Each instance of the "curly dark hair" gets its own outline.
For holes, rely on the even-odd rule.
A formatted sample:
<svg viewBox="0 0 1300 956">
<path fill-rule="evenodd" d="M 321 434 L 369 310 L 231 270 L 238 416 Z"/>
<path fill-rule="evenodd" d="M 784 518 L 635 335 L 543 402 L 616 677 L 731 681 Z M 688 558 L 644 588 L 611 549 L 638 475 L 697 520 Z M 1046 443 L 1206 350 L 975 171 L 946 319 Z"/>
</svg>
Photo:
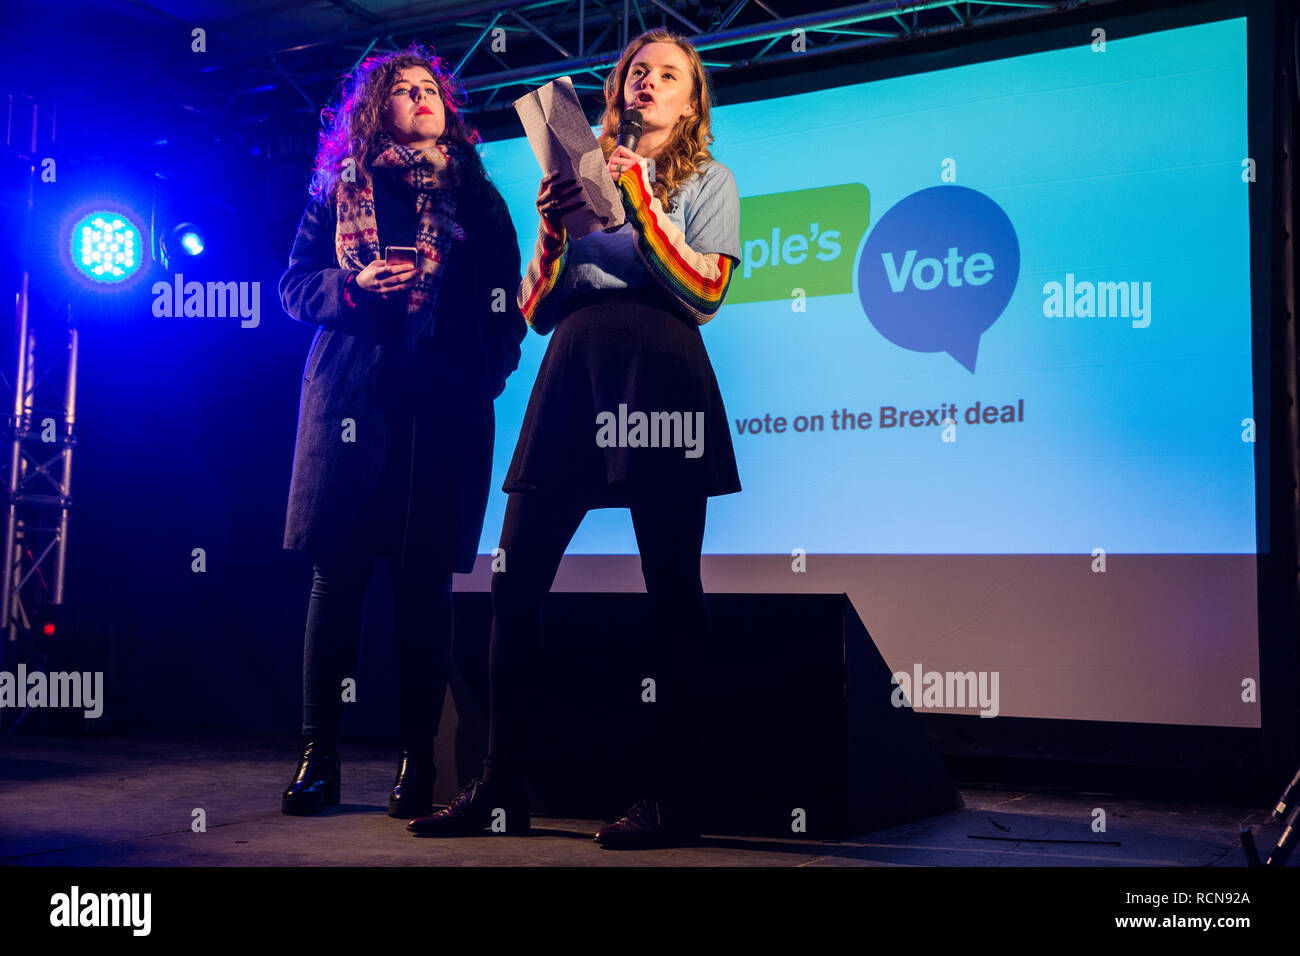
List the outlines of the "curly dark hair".
<svg viewBox="0 0 1300 956">
<path fill-rule="evenodd" d="M 393 81 L 408 67 L 424 67 L 436 81 L 444 110 L 445 129 L 438 142 L 453 141 L 463 147 L 468 167 L 461 170 L 464 183 L 471 188 L 487 180 L 487 174 L 475 148 L 482 140 L 478 132 L 464 120 L 461 112 L 467 100 L 464 88 L 448 66 L 433 50 L 414 42 L 403 50 L 368 57 L 342 81 L 337 105 L 322 111 L 324 126 L 320 134 L 309 191 L 313 197 L 322 201 L 332 199 L 339 182 L 344 161 L 350 158 L 355 162 L 357 184 L 370 184 L 372 175 L 367 159 L 374 137 L 383 127 L 383 113 Z"/>
</svg>

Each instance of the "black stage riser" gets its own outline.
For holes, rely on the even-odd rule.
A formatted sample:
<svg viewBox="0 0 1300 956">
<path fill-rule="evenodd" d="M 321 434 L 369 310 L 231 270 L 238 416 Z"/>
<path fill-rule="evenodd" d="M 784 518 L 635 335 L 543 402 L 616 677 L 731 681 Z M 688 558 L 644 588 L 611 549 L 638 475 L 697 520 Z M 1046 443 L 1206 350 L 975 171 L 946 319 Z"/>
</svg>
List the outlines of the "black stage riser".
<svg viewBox="0 0 1300 956">
<path fill-rule="evenodd" d="M 960 798 L 910 709 L 892 707 L 890 671 L 845 594 L 710 594 L 713 640 L 698 660 L 704 674 L 699 773 L 705 831 L 803 839 L 837 839 L 939 814 L 962 806 Z M 529 754 L 528 775 L 538 813 L 562 817 L 615 818 L 639 796 L 658 712 L 641 698 L 643 678 L 656 675 L 656 649 L 646 594 L 554 593 L 547 598 L 544 617 L 544 653 L 532 687 L 538 698 Z M 456 594 L 455 658 L 463 683 L 454 688 L 458 721 L 440 734 L 456 733 L 457 773 L 463 781 L 476 772 L 485 744 L 490 594 L 463 592 Z M 800 809 L 806 830 L 793 829 Z"/>
</svg>

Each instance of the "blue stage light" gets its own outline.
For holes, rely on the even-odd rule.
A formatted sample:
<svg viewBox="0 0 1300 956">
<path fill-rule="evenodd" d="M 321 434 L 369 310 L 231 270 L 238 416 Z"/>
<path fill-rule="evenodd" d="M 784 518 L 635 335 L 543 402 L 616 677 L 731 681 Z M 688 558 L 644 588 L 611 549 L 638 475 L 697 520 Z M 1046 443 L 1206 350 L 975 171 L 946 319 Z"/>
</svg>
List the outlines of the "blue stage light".
<svg viewBox="0 0 1300 956">
<path fill-rule="evenodd" d="M 204 248 L 203 240 L 200 234 L 194 231 L 190 230 L 181 234 L 180 241 L 180 245 L 192 256 L 196 256 L 203 252 Z"/>
<path fill-rule="evenodd" d="M 84 216 L 76 222 L 71 232 L 71 255 L 73 263 L 82 274 L 94 281 L 111 284 L 125 281 L 137 273 L 143 261 L 140 230 L 127 214 L 101 209 Z"/>
</svg>

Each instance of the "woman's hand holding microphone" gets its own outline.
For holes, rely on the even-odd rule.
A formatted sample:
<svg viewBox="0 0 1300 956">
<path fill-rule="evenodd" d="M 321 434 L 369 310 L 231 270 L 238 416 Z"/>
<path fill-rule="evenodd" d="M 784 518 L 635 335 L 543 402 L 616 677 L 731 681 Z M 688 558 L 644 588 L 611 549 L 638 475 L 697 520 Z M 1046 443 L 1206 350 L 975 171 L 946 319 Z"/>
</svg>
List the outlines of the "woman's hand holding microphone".
<svg viewBox="0 0 1300 956">
<path fill-rule="evenodd" d="M 629 168 L 644 161 L 645 158 L 622 145 L 618 145 L 611 153 L 607 163 L 607 168 L 611 175 L 613 182 L 617 183 L 623 173 Z"/>
</svg>

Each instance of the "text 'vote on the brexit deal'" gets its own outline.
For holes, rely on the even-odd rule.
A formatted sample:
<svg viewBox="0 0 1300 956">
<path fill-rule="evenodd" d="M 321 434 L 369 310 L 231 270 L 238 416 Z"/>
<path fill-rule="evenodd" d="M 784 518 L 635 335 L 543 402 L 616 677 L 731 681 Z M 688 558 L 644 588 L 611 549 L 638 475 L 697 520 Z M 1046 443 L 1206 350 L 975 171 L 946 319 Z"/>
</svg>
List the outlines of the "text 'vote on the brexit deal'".
<svg viewBox="0 0 1300 956">
<path fill-rule="evenodd" d="M 1025 419 L 1025 401 L 1021 398 L 1012 403 L 1000 404 L 977 401 L 962 408 L 952 402 L 924 409 L 904 408 L 892 405 L 882 405 L 874 412 L 844 408 L 833 410 L 828 415 L 819 413 L 788 416 L 769 413 L 735 419 L 736 434 L 745 435 L 821 432 L 828 430 L 835 432 L 918 428 L 1008 423 L 1022 423 Z"/>
</svg>

